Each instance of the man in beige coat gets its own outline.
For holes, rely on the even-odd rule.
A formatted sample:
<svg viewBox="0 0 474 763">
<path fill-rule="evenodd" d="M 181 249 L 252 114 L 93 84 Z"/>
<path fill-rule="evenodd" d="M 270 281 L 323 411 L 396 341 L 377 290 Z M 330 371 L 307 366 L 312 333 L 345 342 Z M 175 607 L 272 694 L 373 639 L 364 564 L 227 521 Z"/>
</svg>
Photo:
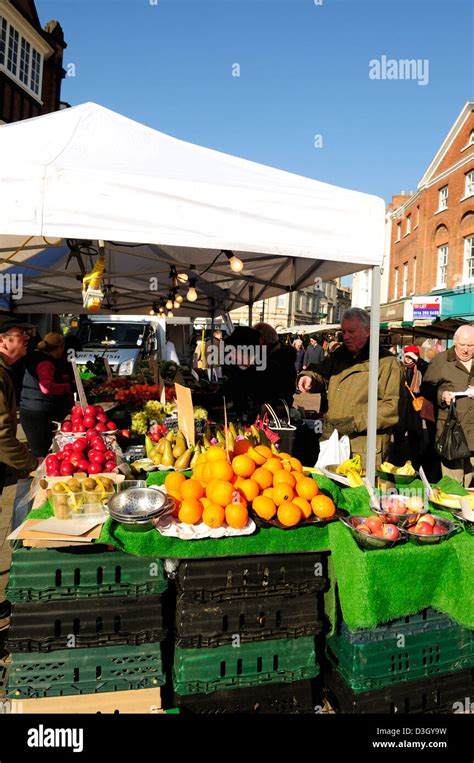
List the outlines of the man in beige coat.
<svg viewBox="0 0 474 763">
<path fill-rule="evenodd" d="M 455 398 L 454 392 L 467 392 L 465 396 L 456 397 L 456 412 L 471 452 L 471 457 L 458 461 L 448 461 L 442 458 L 441 463 L 443 475 L 450 476 L 466 487 L 470 486 L 474 471 L 474 325 L 459 327 L 453 337 L 454 343 L 453 347 L 439 354 L 431 361 L 425 374 L 421 391 L 425 396 L 430 398 L 438 407 L 436 437 L 440 437 L 448 415 L 449 408 Z"/>
<path fill-rule="evenodd" d="M 350 308 L 343 313 L 341 324 L 343 340 L 343 345 L 330 354 L 319 364 L 310 366 L 298 376 L 298 389 L 302 392 L 324 392 L 327 388 L 328 411 L 325 417 L 322 436 L 323 440 L 328 439 L 335 428 L 340 435 L 349 435 L 352 455 L 359 454 L 365 467 L 366 459 L 368 405 L 369 353 L 370 315 L 365 311 L 358 308 Z M 392 427 L 399 421 L 399 410 L 402 386 L 402 370 L 397 358 L 381 347 L 379 355 L 378 395 L 377 418 L 377 446 L 376 463 L 379 464 L 388 457 Z"/>
</svg>

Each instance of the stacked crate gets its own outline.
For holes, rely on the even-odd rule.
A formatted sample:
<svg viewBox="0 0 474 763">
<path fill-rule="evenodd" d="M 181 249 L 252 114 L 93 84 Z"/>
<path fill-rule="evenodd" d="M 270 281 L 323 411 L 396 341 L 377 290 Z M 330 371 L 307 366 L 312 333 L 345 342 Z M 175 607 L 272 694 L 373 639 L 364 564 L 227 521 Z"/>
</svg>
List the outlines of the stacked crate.
<svg viewBox="0 0 474 763">
<path fill-rule="evenodd" d="M 115 551 L 79 547 L 59 550 L 18 548 L 13 552 L 7 596 L 12 603 L 11 625 L 6 647 L 11 654 L 7 683 L 7 700 L 22 703 L 22 712 L 56 712 L 87 712 L 113 706 L 114 710 L 128 708 L 161 708 L 160 686 L 165 682 L 160 645 L 164 638 L 163 599 L 167 586 L 162 560 L 134 557 Z M 103 694 L 95 703 L 89 695 Z M 82 704 L 78 695 L 85 696 Z"/>
<path fill-rule="evenodd" d="M 323 631 L 324 593 L 327 586 L 326 556 L 314 553 L 306 553 L 181 561 L 176 574 L 175 648 L 173 674 L 175 702 L 182 710 L 201 713 L 294 713 L 313 712 L 317 700 L 317 678 L 319 671 L 316 648 L 318 635 Z"/>
<path fill-rule="evenodd" d="M 419 613 L 394 621 L 371 630 L 350 631 L 342 621 L 338 634 L 327 640 L 326 653 L 328 660 L 325 682 L 331 704 L 343 713 L 410 713 L 453 712 L 453 705 L 471 695 L 474 689 L 472 668 L 473 662 L 472 631 L 461 626 L 448 617 L 429 608 Z"/>
</svg>

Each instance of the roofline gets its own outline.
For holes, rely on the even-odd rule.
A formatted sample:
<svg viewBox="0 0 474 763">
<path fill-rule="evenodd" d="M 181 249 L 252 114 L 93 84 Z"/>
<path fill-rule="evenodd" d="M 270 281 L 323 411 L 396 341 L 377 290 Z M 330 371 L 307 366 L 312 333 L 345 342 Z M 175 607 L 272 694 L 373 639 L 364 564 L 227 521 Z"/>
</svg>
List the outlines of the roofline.
<svg viewBox="0 0 474 763">
<path fill-rule="evenodd" d="M 464 106 L 447 135 L 427 169 L 421 179 L 417 187 L 420 189 L 428 184 L 431 175 L 436 166 L 447 151 L 456 136 L 471 112 L 474 112 L 474 101 L 471 100 L 466 102 Z"/>
</svg>

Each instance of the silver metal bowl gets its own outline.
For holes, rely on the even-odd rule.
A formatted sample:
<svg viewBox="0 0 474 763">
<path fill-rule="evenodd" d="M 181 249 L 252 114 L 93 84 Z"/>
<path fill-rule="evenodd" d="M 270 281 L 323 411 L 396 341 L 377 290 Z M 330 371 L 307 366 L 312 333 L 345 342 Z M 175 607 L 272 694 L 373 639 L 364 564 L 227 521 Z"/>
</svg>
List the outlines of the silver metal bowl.
<svg viewBox="0 0 474 763">
<path fill-rule="evenodd" d="M 139 487 L 121 491 L 113 496 L 107 503 L 107 509 L 111 517 L 118 522 L 125 524 L 133 524 L 137 525 L 150 523 L 151 519 L 164 515 L 173 511 L 174 507 L 174 499 L 161 491 L 153 488 L 143 488 Z"/>
<path fill-rule="evenodd" d="M 474 535 L 474 521 L 469 519 L 463 516 L 462 511 L 453 511 L 453 516 L 464 524 L 464 528 L 470 535 Z"/>
<path fill-rule="evenodd" d="M 382 538 L 364 533 L 356 528 L 368 517 L 356 516 L 345 517 L 339 517 L 340 520 L 350 531 L 360 548 L 367 550 L 378 550 L 391 548 L 404 539 L 405 535 L 400 535 L 396 540 Z"/>
<path fill-rule="evenodd" d="M 436 515 L 432 515 L 436 521 L 436 523 L 446 528 L 447 532 L 437 535 L 426 535 L 412 532 L 408 530 L 406 534 L 410 541 L 417 545 L 434 545 L 446 540 L 454 534 L 459 529 L 460 525 L 456 522 Z"/>
</svg>

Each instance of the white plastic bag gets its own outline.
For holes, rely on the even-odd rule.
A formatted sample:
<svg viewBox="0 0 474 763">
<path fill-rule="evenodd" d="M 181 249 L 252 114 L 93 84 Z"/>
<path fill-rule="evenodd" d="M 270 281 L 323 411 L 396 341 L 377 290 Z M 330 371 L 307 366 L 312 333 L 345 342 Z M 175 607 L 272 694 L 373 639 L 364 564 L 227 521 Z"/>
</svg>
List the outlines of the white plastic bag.
<svg viewBox="0 0 474 763">
<path fill-rule="evenodd" d="M 338 430 L 334 430 L 328 440 L 320 442 L 320 452 L 315 467 L 322 468 L 332 465 L 338 465 L 350 458 L 350 443 L 349 438 L 346 434 L 339 439 Z"/>
</svg>

